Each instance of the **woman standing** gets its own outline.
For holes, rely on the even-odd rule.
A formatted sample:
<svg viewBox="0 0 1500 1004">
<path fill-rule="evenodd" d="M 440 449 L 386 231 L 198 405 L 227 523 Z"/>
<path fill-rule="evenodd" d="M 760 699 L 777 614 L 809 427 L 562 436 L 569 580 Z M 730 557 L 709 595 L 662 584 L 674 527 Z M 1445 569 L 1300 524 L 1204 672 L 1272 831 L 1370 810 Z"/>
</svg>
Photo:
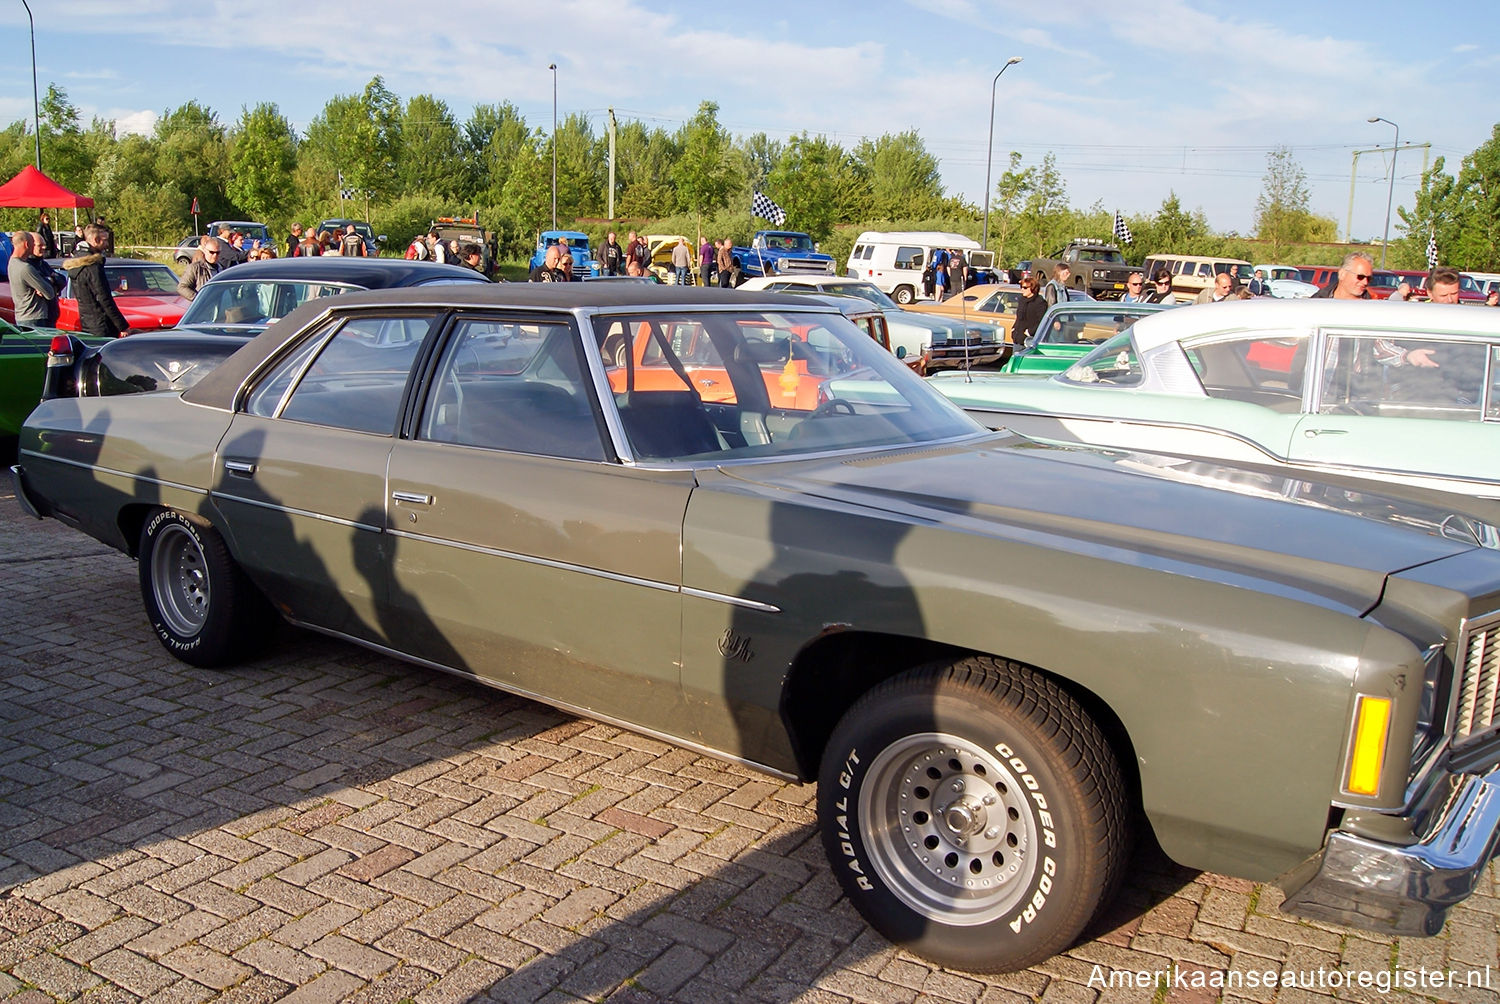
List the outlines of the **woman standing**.
<svg viewBox="0 0 1500 1004">
<path fill-rule="evenodd" d="M 1035 334 L 1040 321 L 1046 310 L 1047 305 L 1043 297 L 1038 295 L 1036 277 L 1029 275 L 1021 280 L 1021 296 L 1017 307 L 1016 318 L 1012 330 L 1012 341 L 1016 348 L 1023 348 Z"/>
</svg>

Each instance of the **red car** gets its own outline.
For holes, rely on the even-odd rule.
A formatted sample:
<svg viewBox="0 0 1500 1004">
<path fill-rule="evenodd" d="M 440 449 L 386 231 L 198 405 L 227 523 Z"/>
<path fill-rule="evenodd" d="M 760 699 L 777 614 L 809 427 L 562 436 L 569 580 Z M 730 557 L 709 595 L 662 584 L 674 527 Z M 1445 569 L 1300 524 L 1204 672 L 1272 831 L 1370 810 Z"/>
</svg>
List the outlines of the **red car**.
<svg viewBox="0 0 1500 1004">
<path fill-rule="evenodd" d="M 166 265 L 137 259 L 111 258 L 105 262 L 105 273 L 118 305 L 133 331 L 148 331 L 175 327 L 190 302 L 176 294 L 178 276 Z M 78 330 L 78 304 L 66 286 L 59 297 L 60 310 L 56 328 L 72 331 Z M 14 322 L 14 306 L 8 281 L 0 281 L 0 319 Z M 48 263 L 66 277 L 60 259 L 52 259 Z"/>
</svg>

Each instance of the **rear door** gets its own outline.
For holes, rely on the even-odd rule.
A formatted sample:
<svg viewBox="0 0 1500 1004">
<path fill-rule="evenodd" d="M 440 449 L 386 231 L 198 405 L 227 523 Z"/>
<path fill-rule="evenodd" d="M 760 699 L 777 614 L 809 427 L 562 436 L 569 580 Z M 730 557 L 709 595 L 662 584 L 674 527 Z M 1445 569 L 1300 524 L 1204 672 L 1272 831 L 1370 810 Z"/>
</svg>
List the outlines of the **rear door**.
<svg viewBox="0 0 1500 1004">
<path fill-rule="evenodd" d="M 1328 466 L 1366 476 L 1494 496 L 1500 483 L 1500 452 L 1494 448 L 1500 435 L 1500 348 L 1479 341 L 1407 334 L 1378 335 L 1374 332 L 1326 331 L 1314 410 L 1300 421 L 1289 450 L 1294 461 Z"/>
<path fill-rule="evenodd" d="M 234 417 L 220 447 L 213 494 L 244 566 L 275 604 L 296 620 L 372 642 L 389 643 L 391 634 L 380 609 L 386 587 L 388 544 L 385 528 L 386 466 L 415 369 L 438 321 L 435 312 L 391 312 L 336 319 L 301 342 L 262 378 Z"/>
</svg>

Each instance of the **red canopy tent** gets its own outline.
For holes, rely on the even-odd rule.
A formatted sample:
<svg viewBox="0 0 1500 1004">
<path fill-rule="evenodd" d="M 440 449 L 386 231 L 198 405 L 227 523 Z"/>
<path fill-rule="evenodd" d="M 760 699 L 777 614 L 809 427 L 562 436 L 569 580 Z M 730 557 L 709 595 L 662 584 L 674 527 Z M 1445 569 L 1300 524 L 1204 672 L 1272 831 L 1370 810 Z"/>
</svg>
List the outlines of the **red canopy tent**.
<svg viewBox="0 0 1500 1004">
<path fill-rule="evenodd" d="M 0 207 L 39 208 L 88 208 L 94 206 L 94 199 L 79 195 L 58 184 L 32 165 L 27 165 L 17 175 L 0 187 Z"/>
</svg>

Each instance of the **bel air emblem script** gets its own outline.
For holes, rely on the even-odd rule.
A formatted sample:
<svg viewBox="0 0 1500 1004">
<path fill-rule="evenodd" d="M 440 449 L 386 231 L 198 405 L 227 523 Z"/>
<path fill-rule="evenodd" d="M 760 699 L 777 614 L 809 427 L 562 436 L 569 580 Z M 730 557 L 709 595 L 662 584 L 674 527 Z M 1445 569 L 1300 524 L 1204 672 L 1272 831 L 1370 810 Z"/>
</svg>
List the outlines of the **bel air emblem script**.
<svg viewBox="0 0 1500 1004">
<path fill-rule="evenodd" d="M 728 660 L 748 662 L 753 656 L 749 637 L 736 635 L 731 629 L 726 629 L 718 640 L 718 650 Z"/>
</svg>

